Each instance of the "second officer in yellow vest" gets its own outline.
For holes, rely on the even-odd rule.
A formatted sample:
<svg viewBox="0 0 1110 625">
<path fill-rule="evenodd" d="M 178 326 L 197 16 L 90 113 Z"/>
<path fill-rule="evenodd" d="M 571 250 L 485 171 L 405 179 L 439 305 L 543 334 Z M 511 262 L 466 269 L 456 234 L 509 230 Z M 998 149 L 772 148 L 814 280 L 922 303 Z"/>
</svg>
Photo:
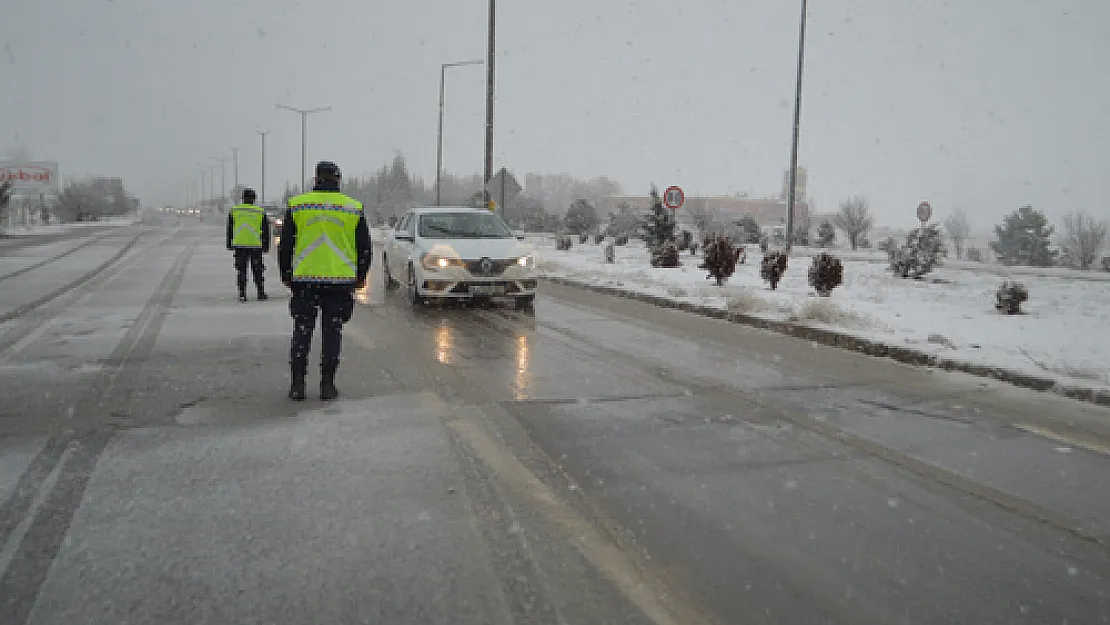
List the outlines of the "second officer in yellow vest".
<svg viewBox="0 0 1110 625">
<path fill-rule="evenodd" d="M 354 307 L 354 290 L 365 286 L 372 259 L 371 238 L 361 203 L 340 192 L 341 173 L 337 164 L 323 160 L 316 165 L 313 191 L 289 199 L 278 250 L 279 265 L 283 283 L 291 289 L 290 312 L 294 322 L 290 353 L 291 381 L 289 399 L 305 400 L 305 381 L 312 336 L 318 314 L 321 318 L 321 368 L 320 399 L 331 400 L 339 396 L 335 381 L 342 341 L 342 326 L 351 319 Z"/>
<path fill-rule="evenodd" d="M 242 193 L 243 203 L 232 208 L 229 213 L 227 229 L 227 248 L 234 251 L 234 262 L 237 273 L 237 282 L 240 301 L 246 302 L 247 265 L 250 264 L 259 301 L 269 299 L 264 289 L 264 254 L 269 252 L 271 238 L 269 224 L 263 209 L 256 205 L 256 192 L 251 189 L 244 189 Z"/>
</svg>

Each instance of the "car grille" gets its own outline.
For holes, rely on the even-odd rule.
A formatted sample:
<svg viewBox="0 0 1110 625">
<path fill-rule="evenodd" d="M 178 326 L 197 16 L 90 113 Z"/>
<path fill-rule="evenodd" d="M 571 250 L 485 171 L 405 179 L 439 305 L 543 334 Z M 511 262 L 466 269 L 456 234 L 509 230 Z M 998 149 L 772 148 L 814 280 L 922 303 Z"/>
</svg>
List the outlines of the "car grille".
<svg viewBox="0 0 1110 625">
<path fill-rule="evenodd" d="M 499 276 L 509 267 L 517 261 L 514 259 L 496 260 L 487 258 L 475 260 L 468 260 L 464 261 L 467 271 L 473 275 L 486 277 Z"/>
</svg>

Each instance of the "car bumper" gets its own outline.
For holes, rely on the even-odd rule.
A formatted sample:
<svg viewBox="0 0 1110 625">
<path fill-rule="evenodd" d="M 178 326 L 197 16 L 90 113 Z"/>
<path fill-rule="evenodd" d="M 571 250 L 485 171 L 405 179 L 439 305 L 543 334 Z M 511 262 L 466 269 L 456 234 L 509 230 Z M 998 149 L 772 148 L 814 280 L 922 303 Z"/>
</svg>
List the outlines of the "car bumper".
<svg viewBox="0 0 1110 625">
<path fill-rule="evenodd" d="M 419 285 L 419 291 L 421 296 L 454 299 L 466 299 L 476 297 L 503 297 L 510 298 L 534 295 L 537 290 L 537 280 L 534 276 L 522 277 L 504 277 L 493 279 L 479 279 L 469 278 L 459 279 L 425 275 Z"/>
</svg>

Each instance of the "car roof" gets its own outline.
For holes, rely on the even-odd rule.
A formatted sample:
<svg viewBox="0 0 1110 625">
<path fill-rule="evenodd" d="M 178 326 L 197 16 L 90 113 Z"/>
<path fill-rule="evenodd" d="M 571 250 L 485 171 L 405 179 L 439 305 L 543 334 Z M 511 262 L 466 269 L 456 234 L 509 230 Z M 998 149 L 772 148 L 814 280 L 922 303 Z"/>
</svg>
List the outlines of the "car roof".
<svg viewBox="0 0 1110 625">
<path fill-rule="evenodd" d="M 456 206 L 429 206 L 425 207 L 417 207 L 412 209 L 412 212 L 416 214 L 467 213 L 489 213 L 488 209 L 470 207 Z"/>
</svg>

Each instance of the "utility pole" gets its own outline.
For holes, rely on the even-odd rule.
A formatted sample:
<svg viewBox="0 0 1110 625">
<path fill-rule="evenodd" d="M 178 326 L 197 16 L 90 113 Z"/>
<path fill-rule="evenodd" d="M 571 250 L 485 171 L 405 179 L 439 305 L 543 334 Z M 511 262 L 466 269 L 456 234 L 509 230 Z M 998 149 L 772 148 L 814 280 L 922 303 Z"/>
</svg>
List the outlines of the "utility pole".
<svg viewBox="0 0 1110 625">
<path fill-rule="evenodd" d="M 238 163 L 239 165 L 238 156 L 239 148 L 232 147 L 231 149 L 233 156 L 234 187 L 239 187 Z"/>
<path fill-rule="evenodd" d="M 489 4 L 487 60 L 486 119 L 485 152 L 484 175 L 484 197 L 488 208 L 492 199 L 490 191 L 487 187 L 493 175 L 494 108 L 495 60 L 495 25 L 496 17 L 495 0 L 488 0 Z"/>
<path fill-rule="evenodd" d="M 265 204 L 265 139 L 267 131 L 255 131 L 261 138 L 261 170 L 260 199 L 260 204 Z"/>
<path fill-rule="evenodd" d="M 473 60 L 471 61 L 465 61 L 441 64 L 441 72 L 439 90 L 439 111 L 437 141 L 437 168 L 435 188 L 435 206 L 441 206 L 441 176 L 443 168 L 442 163 L 443 139 L 444 103 L 445 93 L 445 74 L 447 68 L 471 65 L 480 65 L 485 61 L 479 60 Z"/>
<path fill-rule="evenodd" d="M 276 104 L 277 108 L 291 111 L 300 114 L 302 119 L 302 157 L 301 161 L 302 167 L 302 177 L 300 183 L 300 192 L 304 192 L 306 188 L 307 174 L 306 160 L 307 126 L 307 116 L 310 114 L 331 110 L 330 106 L 321 107 L 314 109 L 300 109 L 280 104 Z"/>
<path fill-rule="evenodd" d="M 796 200 L 797 165 L 797 156 L 799 140 L 802 83 L 804 62 L 804 50 L 806 26 L 807 0 L 801 0 L 801 15 L 798 53 L 793 131 L 789 176 L 788 207 L 787 218 L 786 251 L 788 256 L 792 250 L 794 235 L 794 216 Z"/>
</svg>

